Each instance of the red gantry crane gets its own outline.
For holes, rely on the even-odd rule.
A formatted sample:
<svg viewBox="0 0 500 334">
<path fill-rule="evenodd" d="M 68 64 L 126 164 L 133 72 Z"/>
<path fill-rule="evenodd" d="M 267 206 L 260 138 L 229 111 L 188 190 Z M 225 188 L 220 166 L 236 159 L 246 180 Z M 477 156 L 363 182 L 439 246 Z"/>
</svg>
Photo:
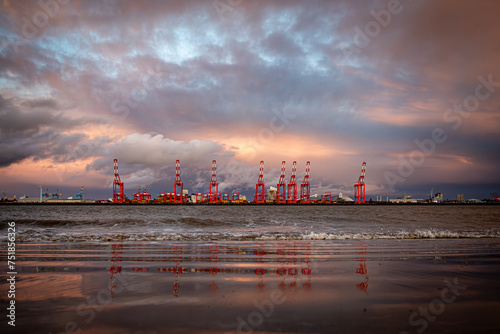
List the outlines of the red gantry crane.
<svg viewBox="0 0 500 334">
<path fill-rule="evenodd" d="M 309 181 L 310 165 L 310 161 L 307 161 L 306 166 L 306 173 L 304 177 L 303 182 L 301 185 L 301 197 L 300 199 L 301 203 L 310 203 L 310 185 Z"/>
<path fill-rule="evenodd" d="M 181 181 L 181 171 L 180 160 L 176 160 L 176 176 L 174 186 L 174 195 L 173 193 L 174 199 L 174 203 L 182 203 L 183 201 L 183 184 Z"/>
<path fill-rule="evenodd" d="M 146 203 L 150 201 L 151 201 L 151 196 L 149 192 L 147 190 L 147 185 L 143 191 L 141 191 L 141 187 L 139 186 L 137 193 L 134 193 L 134 201 L 136 201 L 140 203 Z"/>
<path fill-rule="evenodd" d="M 125 201 L 124 190 L 124 186 L 123 182 L 121 182 L 118 170 L 118 163 L 117 159 L 114 159 L 114 172 L 113 193 L 113 202 L 116 203 L 122 203 Z"/>
<path fill-rule="evenodd" d="M 366 168 L 366 162 L 363 162 L 361 171 L 361 175 L 359 177 L 358 181 L 354 186 L 355 199 L 355 203 L 365 203 L 365 185 L 364 181 Z"/>
<path fill-rule="evenodd" d="M 141 189 L 140 185 L 137 192 L 133 194 L 134 198 L 134 202 L 135 201 L 139 202 L 140 200 L 141 192 L 140 187 Z"/>
<path fill-rule="evenodd" d="M 278 184 L 277 185 L 277 203 L 286 203 L 287 198 L 286 195 L 286 190 L 285 173 L 285 169 L 286 165 L 285 161 L 282 161 L 281 172 L 281 173 Z"/>
<path fill-rule="evenodd" d="M 292 175 L 291 175 L 289 183 L 287 187 L 288 200 L 286 201 L 289 203 L 297 203 L 297 193 L 296 172 L 296 165 L 297 165 L 296 161 L 293 161 L 292 170 Z"/>
<path fill-rule="evenodd" d="M 146 202 L 146 203 L 151 201 L 151 195 L 147 190 L 147 185 L 144 190 L 141 194 L 141 200 L 142 202 Z"/>
<path fill-rule="evenodd" d="M 212 175 L 210 184 L 209 197 L 209 202 L 212 203 L 218 203 L 220 199 L 218 189 L 218 183 L 216 177 L 216 160 L 212 160 Z"/>
<path fill-rule="evenodd" d="M 332 196 L 331 192 L 325 192 L 323 196 L 322 194 L 322 199 L 324 203 L 330 204 L 332 202 L 331 198 Z"/>
<path fill-rule="evenodd" d="M 264 161 L 260 161 L 260 165 L 258 183 L 257 181 L 256 186 L 255 203 L 265 203 L 265 186 L 263 178 L 264 166 Z"/>
</svg>

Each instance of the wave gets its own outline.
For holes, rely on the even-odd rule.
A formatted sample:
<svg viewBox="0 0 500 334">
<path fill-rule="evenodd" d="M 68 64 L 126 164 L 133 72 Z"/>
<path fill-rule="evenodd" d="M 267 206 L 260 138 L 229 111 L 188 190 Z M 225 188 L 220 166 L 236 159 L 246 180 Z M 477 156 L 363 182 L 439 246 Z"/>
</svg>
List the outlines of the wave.
<svg viewBox="0 0 500 334">
<path fill-rule="evenodd" d="M 31 228 L 35 228 L 66 227 L 83 226 L 92 228 L 97 227 L 110 227 L 115 225 L 132 226 L 136 225 L 145 226 L 149 222 L 145 220 L 133 219 L 123 218 L 125 219 L 94 219 L 80 220 L 70 219 L 72 220 L 64 219 L 19 219 L 14 221 L 17 226 L 23 226 L 27 225 Z M 164 219 L 161 223 L 172 224 L 177 222 L 177 220 L 169 219 Z M 0 229 L 7 229 L 7 222 L 0 222 Z"/>
<path fill-rule="evenodd" d="M 61 220 L 55 219 L 47 219 L 43 220 L 39 219 L 19 219 L 14 221 L 16 226 L 23 225 L 29 225 L 45 227 L 58 227 L 62 225 L 77 225 L 81 224 L 92 225 L 99 225 L 103 223 L 98 220 L 75 220 L 59 219 Z"/>
<path fill-rule="evenodd" d="M 472 232 L 455 232 L 444 230 L 426 230 L 404 231 L 393 233 L 317 233 L 313 232 L 307 233 L 296 232 L 290 233 L 256 233 L 258 232 L 236 233 L 227 232 L 221 233 L 210 233 L 206 232 L 196 233 L 126 232 L 84 233 L 51 233 L 47 231 L 28 230 L 17 234 L 16 239 L 19 242 L 103 242 L 130 241 L 249 241 L 254 240 L 261 241 L 284 240 L 364 240 L 387 239 L 446 239 L 469 238 L 500 238 L 500 231 Z M 1 238 L 2 241 L 6 241 L 6 236 Z"/>
<path fill-rule="evenodd" d="M 202 218 L 188 217 L 184 217 L 179 219 L 179 222 L 186 225 L 202 227 L 207 226 L 207 227 L 220 226 L 227 225 L 228 223 L 224 221 L 211 218 Z"/>
<path fill-rule="evenodd" d="M 446 230 L 417 230 L 410 232 L 404 231 L 393 233 L 377 233 L 373 234 L 367 233 L 344 233 L 340 234 L 322 233 L 312 233 L 303 235 L 303 240 L 347 240 L 351 239 L 356 240 L 385 239 L 443 239 L 466 238 L 500 238 L 500 232 L 496 231 L 476 232 L 454 232 Z"/>
</svg>

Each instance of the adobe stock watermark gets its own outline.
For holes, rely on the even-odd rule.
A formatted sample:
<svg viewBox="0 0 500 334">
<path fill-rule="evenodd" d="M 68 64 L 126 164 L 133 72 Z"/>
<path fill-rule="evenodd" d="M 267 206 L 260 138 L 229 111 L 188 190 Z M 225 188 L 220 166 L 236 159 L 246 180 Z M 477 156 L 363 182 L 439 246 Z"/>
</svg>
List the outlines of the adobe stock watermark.
<svg viewBox="0 0 500 334">
<path fill-rule="evenodd" d="M 460 291 L 463 291 L 467 289 L 467 285 L 459 285 L 457 276 L 455 277 L 453 283 L 446 280 L 444 280 L 446 287 L 441 290 L 440 297 L 432 300 L 427 307 L 419 307 L 418 311 L 413 312 L 409 317 L 408 321 L 411 326 L 417 327 L 416 332 L 421 334 L 428 328 L 429 324 L 435 321 L 439 315 L 440 315 L 446 310 L 446 305 L 454 302 L 461 293 Z M 410 334 L 410 332 L 402 331 L 398 334 Z"/>
<path fill-rule="evenodd" d="M 429 137 L 422 140 L 416 139 L 414 142 L 418 149 L 411 152 L 407 158 L 399 157 L 400 162 L 396 173 L 387 170 L 384 174 L 385 179 L 391 190 L 394 191 L 397 184 L 402 183 L 414 173 L 417 167 L 421 166 L 424 162 L 426 158 L 434 154 L 438 145 L 447 141 L 449 137 L 446 130 L 442 128 L 436 127 L 431 132 Z M 463 119 L 469 118 L 472 112 L 476 111 L 479 107 L 481 102 L 490 98 L 492 94 L 496 91 L 496 87 L 500 87 L 500 82 L 493 81 L 493 75 L 489 74 L 486 78 L 481 75 L 477 77 L 479 83 L 474 90 L 474 94 L 468 96 L 459 104 L 454 104 L 452 108 L 447 109 L 442 116 L 444 122 L 452 127 L 450 128 L 455 131 L 459 129 L 463 123 Z"/>
<path fill-rule="evenodd" d="M 157 64 L 154 70 L 149 67 L 147 73 L 141 80 L 141 87 L 134 89 L 130 94 L 126 94 L 124 98 L 116 98 L 112 101 L 111 105 L 111 109 L 113 113 L 121 119 L 125 119 L 129 115 L 130 111 L 138 107 L 139 103 L 144 101 L 146 99 L 148 92 L 152 91 L 158 88 L 161 82 L 166 76 L 166 72 Z"/>
<path fill-rule="evenodd" d="M 292 120 L 296 117 L 296 113 L 291 108 L 287 108 L 286 106 L 279 110 L 274 107 L 272 111 L 273 115 L 269 121 L 268 126 L 261 128 L 258 133 L 256 137 L 251 138 L 249 142 L 243 147 L 242 147 L 247 155 L 246 161 L 252 161 L 255 157 L 258 151 L 262 149 L 269 144 L 274 140 L 275 134 L 279 133 L 285 130 Z"/>
<path fill-rule="evenodd" d="M 279 288 L 275 288 L 270 292 L 269 299 L 264 300 L 261 302 L 256 301 L 255 299 L 253 303 L 257 310 L 250 312 L 246 320 L 239 315 L 237 319 L 238 324 L 237 331 L 238 334 L 243 333 L 253 333 L 253 329 L 260 327 L 264 322 L 264 317 L 269 318 L 273 314 L 275 309 L 275 305 L 280 305 L 284 303 L 287 299 L 283 292 Z"/>
<path fill-rule="evenodd" d="M 237 12 L 236 8 L 240 6 L 243 2 L 243 0 L 225 0 L 227 1 L 219 0 L 214 0 L 212 4 L 212 6 L 217 13 L 220 19 L 222 20 L 230 18 L 234 18 Z"/>
<path fill-rule="evenodd" d="M 41 9 L 37 11 L 30 17 L 22 16 L 21 19 L 22 24 L 20 29 L 22 36 L 12 33 L 9 34 L 13 41 L 9 41 L 7 44 L 13 48 L 16 54 L 19 50 L 19 46 L 23 44 L 27 44 L 34 38 L 39 35 L 40 31 L 49 23 L 50 19 L 59 14 L 61 7 L 71 2 L 71 0 L 40 0 L 36 2 Z"/>
<path fill-rule="evenodd" d="M 354 38 L 353 40 L 354 44 L 347 47 L 343 47 L 342 51 L 346 57 L 352 56 L 354 54 L 358 54 L 371 43 L 372 40 L 379 36 L 383 29 L 387 28 L 390 24 L 393 16 L 401 13 L 404 8 L 400 0 L 388 0 L 386 7 L 386 9 L 382 9 L 378 11 L 371 10 L 370 14 L 374 19 L 366 23 L 363 29 L 358 26 L 354 27 Z M 409 1 L 413 0 L 406 0 Z"/>
<path fill-rule="evenodd" d="M 97 292 L 96 296 L 91 298 L 87 298 L 85 302 L 80 303 L 76 308 L 75 311 L 77 315 L 83 318 L 82 320 L 87 324 L 93 322 L 96 317 L 96 312 L 103 312 L 105 305 L 109 305 L 112 301 L 112 297 L 110 293 L 109 289 L 103 288 Z M 77 334 L 82 331 L 81 326 L 75 321 L 68 321 L 64 326 L 64 331 L 55 334 L 68 334 L 73 333 Z M 121 275 L 117 275 L 116 278 L 122 285 L 115 289 L 115 292 L 119 293 L 130 283 L 121 277 Z M 52 332 L 48 333 L 52 334 Z"/>
<path fill-rule="evenodd" d="M 97 292 L 94 297 L 90 297 L 75 307 L 75 312 L 80 318 L 68 321 L 63 327 L 61 332 L 53 333 L 56 334 L 77 334 L 85 332 L 82 327 L 91 323 L 96 319 L 98 313 L 104 311 L 105 307 L 113 302 L 114 295 L 122 292 L 130 285 L 132 277 L 114 272 L 113 276 L 114 280 L 109 288 L 103 288 L 98 291 Z M 156 331 L 147 331 L 146 330 L 133 332 L 136 334 L 156 334 Z M 118 282 L 118 285 L 113 285 Z"/>
<path fill-rule="evenodd" d="M 253 304 L 256 309 L 248 314 L 245 319 L 240 316 L 237 317 L 237 334 L 247 333 L 250 334 L 256 329 L 263 325 L 266 318 L 270 318 L 274 314 L 276 307 L 286 302 L 287 298 L 282 290 L 278 287 L 270 291 L 268 298 L 260 302 L 256 299 L 254 299 Z M 310 279 L 312 273 L 316 273 L 318 265 L 315 261 L 309 261 L 310 265 L 306 268 L 302 268 L 306 271 L 307 276 L 295 275 L 293 279 L 301 283 L 307 277 Z M 297 268 L 291 268 L 288 270 L 298 270 Z M 277 268 L 278 271 L 281 268 Z"/>
<path fill-rule="evenodd" d="M 115 98 L 111 103 L 110 109 L 114 115 L 121 120 L 125 119 L 129 116 L 130 112 L 138 107 L 140 102 L 144 101 L 150 91 L 157 89 L 163 79 L 166 75 L 166 71 L 162 70 L 159 64 L 154 69 L 148 68 L 146 75 L 141 78 L 141 85 L 132 90 L 129 94 L 125 94 L 122 98 Z M 63 162 L 66 163 L 80 159 L 84 159 L 92 156 L 101 147 L 106 144 L 107 139 L 106 135 L 108 132 L 105 127 L 108 123 L 100 123 L 97 131 L 102 135 L 92 140 L 88 140 L 79 145 L 76 150 L 69 150 Z M 64 167 L 64 169 L 56 169 L 55 172 L 59 182 L 64 182 L 64 175 L 71 169 L 68 167 Z"/>
</svg>

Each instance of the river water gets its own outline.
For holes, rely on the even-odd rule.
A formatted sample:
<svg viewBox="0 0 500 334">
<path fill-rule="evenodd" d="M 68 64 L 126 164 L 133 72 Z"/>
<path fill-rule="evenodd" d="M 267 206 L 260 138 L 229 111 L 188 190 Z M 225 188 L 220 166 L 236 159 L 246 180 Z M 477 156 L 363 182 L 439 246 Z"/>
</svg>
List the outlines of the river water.
<svg viewBox="0 0 500 334">
<path fill-rule="evenodd" d="M 18 240 L 24 242 L 53 241 L 118 241 L 123 240 L 146 241 L 177 240 L 314 240 L 331 239 L 335 240 L 350 239 L 411 239 L 434 238 L 500 238 L 500 206 L 340 206 L 334 205 L 322 206 L 139 206 L 118 205 L 72 206 L 57 205 L 27 206 L 0 206 L 0 221 L 4 223 L 13 219 L 19 228 Z"/>
<path fill-rule="evenodd" d="M 10 300 L 7 296 L 9 271 L 5 260 L 7 253 L 7 222 L 14 222 L 16 230 L 16 311 L 16 327 L 8 325 L 9 318 L 2 314 L 1 333 L 119 333 L 136 334 L 185 333 L 500 333 L 500 284 L 500 206 L 114 206 L 24 206 L 0 206 L 0 233 L 2 263 L 0 267 L 0 299 L 4 313 Z"/>
</svg>

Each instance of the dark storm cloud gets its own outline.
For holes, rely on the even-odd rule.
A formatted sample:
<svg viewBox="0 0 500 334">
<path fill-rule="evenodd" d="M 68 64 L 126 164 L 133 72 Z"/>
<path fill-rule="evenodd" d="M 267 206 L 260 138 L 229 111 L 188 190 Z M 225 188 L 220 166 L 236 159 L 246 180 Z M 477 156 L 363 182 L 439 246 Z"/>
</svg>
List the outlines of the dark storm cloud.
<svg viewBox="0 0 500 334">
<path fill-rule="evenodd" d="M 0 95 L 0 166 L 8 166 L 13 163 L 17 163 L 27 158 L 39 159 L 50 158 L 57 162 L 66 162 L 73 152 L 78 151 L 82 142 L 88 141 L 88 135 L 81 133 L 64 134 L 64 131 L 70 130 L 78 126 L 100 122 L 95 118 L 69 118 L 61 112 L 56 113 L 48 110 L 58 111 L 60 107 L 56 101 L 50 99 L 26 100 L 16 103 L 13 98 L 8 99 Z"/>
<path fill-rule="evenodd" d="M 96 120 L 71 119 L 64 116 L 63 113 L 59 112 L 60 108 L 56 101 L 49 99 L 26 100 L 19 103 L 17 107 L 12 99 L 6 99 L 0 95 L 0 115 L 2 119 L 0 126 L 0 134 L 14 134 L 19 133 L 34 134 L 39 132 L 41 128 L 46 127 L 56 129 L 71 129 L 72 127 L 91 122 L 96 122 Z"/>
<path fill-rule="evenodd" d="M 46 108 L 52 110 L 58 110 L 59 108 L 57 102 L 52 99 L 34 99 L 36 100 L 32 100 L 24 101 L 20 104 L 29 108 Z"/>
</svg>

